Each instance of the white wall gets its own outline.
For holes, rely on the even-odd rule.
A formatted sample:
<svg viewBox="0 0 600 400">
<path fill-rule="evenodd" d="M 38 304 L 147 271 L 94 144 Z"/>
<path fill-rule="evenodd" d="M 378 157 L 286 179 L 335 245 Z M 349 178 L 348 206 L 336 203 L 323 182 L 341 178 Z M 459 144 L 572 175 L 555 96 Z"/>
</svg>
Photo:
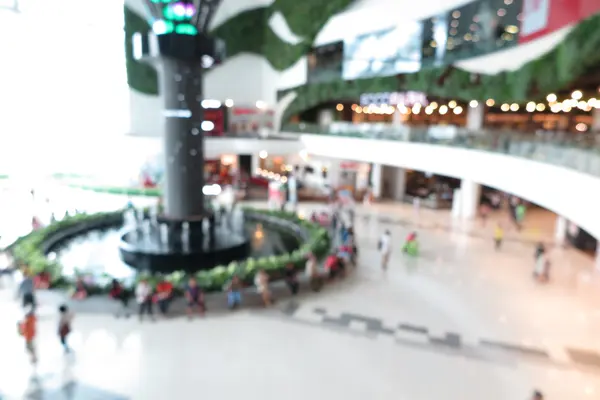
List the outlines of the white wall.
<svg viewBox="0 0 600 400">
<path fill-rule="evenodd" d="M 584 229 L 597 238 L 600 238 L 600 219 L 597 212 L 600 195 L 600 179 L 574 170 L 520 158 L 480 151 L 433 145 L 379 140 L 368 140 L 351 138 L 329 137 L 318 135 L 301 135 L 300 139 L 309 153 L 321 156 L 368 162 L 374 162 L 464 179 L 490 186 L 526 199 L 565 217 Z"/>
</svg>

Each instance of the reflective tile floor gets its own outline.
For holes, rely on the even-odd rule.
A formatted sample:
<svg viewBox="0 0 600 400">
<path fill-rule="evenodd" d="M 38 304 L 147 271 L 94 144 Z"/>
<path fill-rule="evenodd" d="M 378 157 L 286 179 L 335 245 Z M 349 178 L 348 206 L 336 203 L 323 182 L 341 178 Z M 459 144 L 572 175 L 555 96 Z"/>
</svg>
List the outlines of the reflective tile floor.
<svg viewBox="0 0 600 400">
<path fill-rule="evenodd" d="M 532 281 L 533 241 L 552 237 L 552 214 L 530 214 L 524 232 L 507 232 L 507 241 L 502 251 L 494 252 L 490 227 L 481 227 L 478 222 L 453 224 L 447 213 L 422 211 L 417 217 L 411 207 L 400 205 L 359 206 L 356 228 L 360 250 L 360 264 L 352 275 L 317 294 L 305 293 L 294 299 L 283 297 L 273 309 L 244 308 L 231 314 L 215 313 L 192 321 L 182 318 L 139 323 L 136 319 L 116 319 L 109 314 L 80 312 L 76 317 L 71 339 L 74 355 L 64 357 L 56 336 L 57 317 L 54 304 L 41 304 L 38 345 L 41 359 L 35 371 L 29 364 L 14 325 L 21 314 L 8 282 L 0 292 L 0 391 L 6 399 L 162 399 L 196 397 L 216 399 L 283 399 L 497 400 L 528 399 L 534 387 L 543 391 L 548 399 L 567 400 L 600 399 L 600 277 L 590 256 L 556 247 L 550 253 L 553 263 L 552 282 L 543 286 Z M 418 219 L 422 256 L 410 259 L 395 251 L 387 271 L 380 270 L 376 245 L 379 234 L 389 228 L 399 248 L 408 231 L 413 230 Z M 308 213 L 313 207 L 303 204 L 301 212 Z"/>
</svg>

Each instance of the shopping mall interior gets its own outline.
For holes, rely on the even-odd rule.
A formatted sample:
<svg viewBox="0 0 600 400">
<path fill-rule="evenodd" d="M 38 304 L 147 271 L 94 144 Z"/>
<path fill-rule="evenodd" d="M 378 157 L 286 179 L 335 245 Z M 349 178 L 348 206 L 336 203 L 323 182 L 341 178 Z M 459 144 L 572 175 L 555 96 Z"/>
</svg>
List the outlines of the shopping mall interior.
<svg viewBox="0 0 600 400">
<path fill-rule="evenodd" d="M 25 0 L 0 0 L 0 49 L 0 136 L 0 400 L 157 400 L 201 395 L 217 399 L 478 400 L 600 400 L 600 220 L 597 212 L 600 189 L 600 4 L 599 0 L 431 0 L 420 3 L 386 0 L 331 0 L 327 2 L 283 0 L 135 0 L 92 2 Z"/>
</svg>

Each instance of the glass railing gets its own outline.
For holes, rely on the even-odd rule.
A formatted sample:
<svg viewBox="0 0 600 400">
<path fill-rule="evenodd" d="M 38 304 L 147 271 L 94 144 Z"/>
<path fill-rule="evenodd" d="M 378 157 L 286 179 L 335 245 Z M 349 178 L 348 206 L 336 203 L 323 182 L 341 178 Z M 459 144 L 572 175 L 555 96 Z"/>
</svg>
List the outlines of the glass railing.
<svg viewBox="0 0 600 400">
<path fill-rule="evenodd" d="M 458 147 L 512 155 L 550 164 L 562 166 L 600 177 L 600 139 L 599 135 L 543 132 L 529 134 L 507 131 L 494 131 L 490 130 L 470 131 L 463 129 L 443 130 L 438 127 L 430 128 L 401 128 L 388 126 L 379 126 L 370 128 L 365 125 L 356 125 L 354 130 L 348 127 L 324 128 L 317 125 L 300 123 L 282 126 L 281 132 L 314 134 L 380 140 L 404 141 L 415 143 L 424 143 Z"/>
</svg>

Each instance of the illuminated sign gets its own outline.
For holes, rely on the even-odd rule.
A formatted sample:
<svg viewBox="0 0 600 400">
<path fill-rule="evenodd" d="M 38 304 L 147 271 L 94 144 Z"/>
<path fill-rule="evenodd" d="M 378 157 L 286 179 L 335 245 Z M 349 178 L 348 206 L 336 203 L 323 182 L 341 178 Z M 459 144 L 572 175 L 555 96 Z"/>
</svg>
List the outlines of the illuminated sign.
<svg viewBox="0 0 600 400">
<path fill-rule="evenodd" d="M 429 102 L 425 94 L 421 92 L 408 91 L 406 92 L 393 92 L 371 93 L 362 94 L 360 97 L 360 106 L 377 105 L 398 105 L 411 106 L 417 104 L 424 106 L 428 106 Z"/>
</svg>

